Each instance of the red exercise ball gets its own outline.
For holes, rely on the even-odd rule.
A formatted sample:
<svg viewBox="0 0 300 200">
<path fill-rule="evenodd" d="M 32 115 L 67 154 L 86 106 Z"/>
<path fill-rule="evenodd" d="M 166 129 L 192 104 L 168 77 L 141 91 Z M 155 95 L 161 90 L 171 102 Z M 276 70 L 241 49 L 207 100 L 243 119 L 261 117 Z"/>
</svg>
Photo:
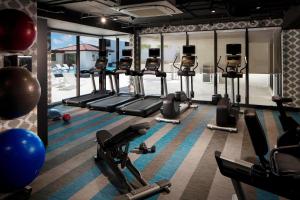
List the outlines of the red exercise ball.
<svg viewBox="0 0 300 200">
<path fill-rule="evenodd" d="M 37 104 L 39 100 L 41 92 L 40 86 L 38 80 L 34 77 L 32 75 L 29 70 L 23 67 L 4 67 L 0 69 L 0 119 L 8 120 L 23 116 L 30 112 Z"/>
<path fill-rule="evenodd" d="M 18 10 L 12 9 L 5 9 L 0 11 L 0 52 L 11 52 L 13 53 L 23 51 L 29 48 L 33 43 L 35 39 L 37 30 L 35 25 L 32 19 L 27 15 L 23 12 Z"/>
<path fill-rule="evenodd" d="M 69 122 L 71 118 L 71 115 L 69 114 L 63 114 L 62 119 L 64 120 L 62 121 Z"/>
</svg>

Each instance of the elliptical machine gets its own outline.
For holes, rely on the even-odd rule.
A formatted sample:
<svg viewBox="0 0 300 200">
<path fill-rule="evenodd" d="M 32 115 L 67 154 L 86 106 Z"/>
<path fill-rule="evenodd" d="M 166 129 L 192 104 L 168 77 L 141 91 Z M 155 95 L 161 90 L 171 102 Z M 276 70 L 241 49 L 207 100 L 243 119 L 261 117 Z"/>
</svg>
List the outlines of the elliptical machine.
<svg viewBox="0 0 300 200">
<path fill-rule="evenodd" d="M 241 66 L 241 44 L 226 44 L 226 60 L 227 64 L 225 70 L 218 65 L 216 66 L 222 70 L 222 75 L 225 79 L 225 93 L 223 99 L 220 94 L 213 95 L 212 101 L 217 102 L 216 117 L 216 125 L 210 124 L 206 125 L 209 129 L 225 131 L 232 132 L 236 132 L 238 131 L 236 127 L 237 122 L 239 117 L 241 96 L 240 93 L 240 80 L 243 76 L 242 71 L 247 67 L 247 61 L 245 57 L 245 68 L 239 69 Z M 229 98 L 228 93 L 228 78 L 232 79 L 231 80 L 232 99 Z M 235 87 L 234 80 L 237 79 L 237 94 L 235 97 Z"/>
<path fill-rule="evenodd" d="M 195 69 L 198 67 L 197 56 L 194 56 L 195 52 L 195 45 L 187 45 L 183 47 L 183 52 L 184 56 L 182 56 L 180 67 L 176 67 L 175 63 L 177 59 L 177 55 L 173 63 L 174 68 L 178 69 L 178 75 L 180 78 L 180 82 L 181 90 L 177 92 L 166 95 L 168 96 L 164 100 L 162 106 L 160 110 L 163 117 L 156 118 L 157 121 L 179 124 L 181 120 L 177 118 L 184 112 L 190 108 L 197 108 L 197 105 L 192 105 L 192 98 L 194 97 L 193 84 L 193 78 L 195 75 Z M 183 77 L 185 77 L 186 83 L 186 92 L 183 91 Z M 190 84 L 191 86 L 191 92 L 190 89 Z"/>
</svg>

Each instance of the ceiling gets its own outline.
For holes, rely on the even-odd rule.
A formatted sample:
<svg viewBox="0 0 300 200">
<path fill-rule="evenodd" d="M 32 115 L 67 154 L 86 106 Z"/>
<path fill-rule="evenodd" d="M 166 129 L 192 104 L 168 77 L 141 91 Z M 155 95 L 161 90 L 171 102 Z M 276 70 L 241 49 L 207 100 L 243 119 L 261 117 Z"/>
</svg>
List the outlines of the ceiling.
<svg viewBox="0 0 300 200">
<path fill-rule="evenodd" d="M 38 8 L 46 9 L 50 11 L 59 11 L 63 13 L 67 10 L 74 11 L 80 13 L 81 19 L 105 16 L 109 20 L 119 22 L 125 26 L 132 27 L 143 27 L 167 25 L 189 24 L 221 22 L 243 20 L 247 19 L 250 20 L 266 18 L 283 18 L 286 12 L 292 7 L 300 5 L 300 0 L 189 0 L 191 1 L 183 0 L 170 0 L 182 13 L 171 16 L 149 17 L 133 17 L 118 11 L 114 7 L 122 5 L 133 5 L 139 2 L 151 2 L 147 0 L 144 1 L 134 0 L 59 0 L 38 0 Z M 157 2 L 157 0 L 153 0 L 152 2 Z"/>
<path fill-rule="evenodd" d="M 84 35 L 92 35 L 99 36 L 99 35 L 103 36 L 122 35 L 127 33 L 115 31 L 107 29 L 97 28 L 95 27 L 78 24 L 64 21 L 53 19 L 49 19 L 48 22 L 48 26 L 52 29 L 67 31 L 78 33 Z"/>
</svg>

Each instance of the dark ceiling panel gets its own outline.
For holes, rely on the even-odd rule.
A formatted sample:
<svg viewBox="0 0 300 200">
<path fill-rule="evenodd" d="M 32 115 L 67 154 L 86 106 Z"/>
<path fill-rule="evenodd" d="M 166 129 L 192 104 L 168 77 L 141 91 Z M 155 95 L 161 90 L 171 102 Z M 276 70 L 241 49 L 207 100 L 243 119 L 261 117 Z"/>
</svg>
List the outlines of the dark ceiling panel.
<svg viewBox="0 0 300 200">
<path fill-rule="evenodd" d="M 183 0 L 173 0 L 170 2 L 176 2 L 176 7 L 184 13 L 178 15 L 146 18 L 135 18 L 127 17 L 123 15 L 119 22 L 123 23 L 126 26 L 147 27 L 151 26 L 185 24 L 207 23 L 224 22 L 229 21 L 262 19 L 263 18 L 283 18 L 286 12 L 292 7 L 300 5 L 300 0 L 189 0 L 191 1 Z M 43 2 L 45 6 L 50 9 L 54 9 L 58 7 L 58 5 L 67 8 L 67 4 L 76 3 L 84 5 L 88 1 L 84 0 L 76 0 L 72 1 L 68 0 L 38 0 L 38 2 Z M 118 5 L 116 0 L 107 1 L 100 0 L 90 1 L 91 2 L 96 2 L 102 4 L 105 6 L 111 7 L 111 5 Z M 132 5 L 133 3 L 146 2 L 138 0 L 121 0 L 119 5 Z M 81 13 L 84 14 L 91 14 L 89 13 Z M 111 14 L 116 16 L 116 13 Z"/>
</svg>

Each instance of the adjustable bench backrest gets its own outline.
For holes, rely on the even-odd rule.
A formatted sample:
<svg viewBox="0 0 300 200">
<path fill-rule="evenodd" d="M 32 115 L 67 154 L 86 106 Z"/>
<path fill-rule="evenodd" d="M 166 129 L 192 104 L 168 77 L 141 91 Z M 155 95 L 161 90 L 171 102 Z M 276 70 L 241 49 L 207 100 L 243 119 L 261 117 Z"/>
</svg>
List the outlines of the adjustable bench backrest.
<svg viewBox="0 0 300 200">
<path fill-rule="evenodd" d="M 253 146 L 256 154 L 260 159 L 263 165 L 264 164 L 267 162 L 264 156 L 268 153 L 269 150 L 268 145 L 267 139 L 265 133 L 257 115 L 256 111 L 252 109 L 248 109 L 250 110 L 245 110 L 244 115 L 244 117 L 252 143 Z"/>
<path fill-rule="evenodd" d="M 138 123 L 132 124 L 128 123 L 124 123 L 124 124 L 114 127 L 110 129 L 105 129 L 99 130 L 96 134 L 97 141 L 100 146 L 104 149 L 112 149 L 118 146 L 127 144 L 128 143 L 137 137 L 141 136 L 142 135 L 147 131 L 144 131 L 150 127 L 149 123 Z"/>
</svg>

